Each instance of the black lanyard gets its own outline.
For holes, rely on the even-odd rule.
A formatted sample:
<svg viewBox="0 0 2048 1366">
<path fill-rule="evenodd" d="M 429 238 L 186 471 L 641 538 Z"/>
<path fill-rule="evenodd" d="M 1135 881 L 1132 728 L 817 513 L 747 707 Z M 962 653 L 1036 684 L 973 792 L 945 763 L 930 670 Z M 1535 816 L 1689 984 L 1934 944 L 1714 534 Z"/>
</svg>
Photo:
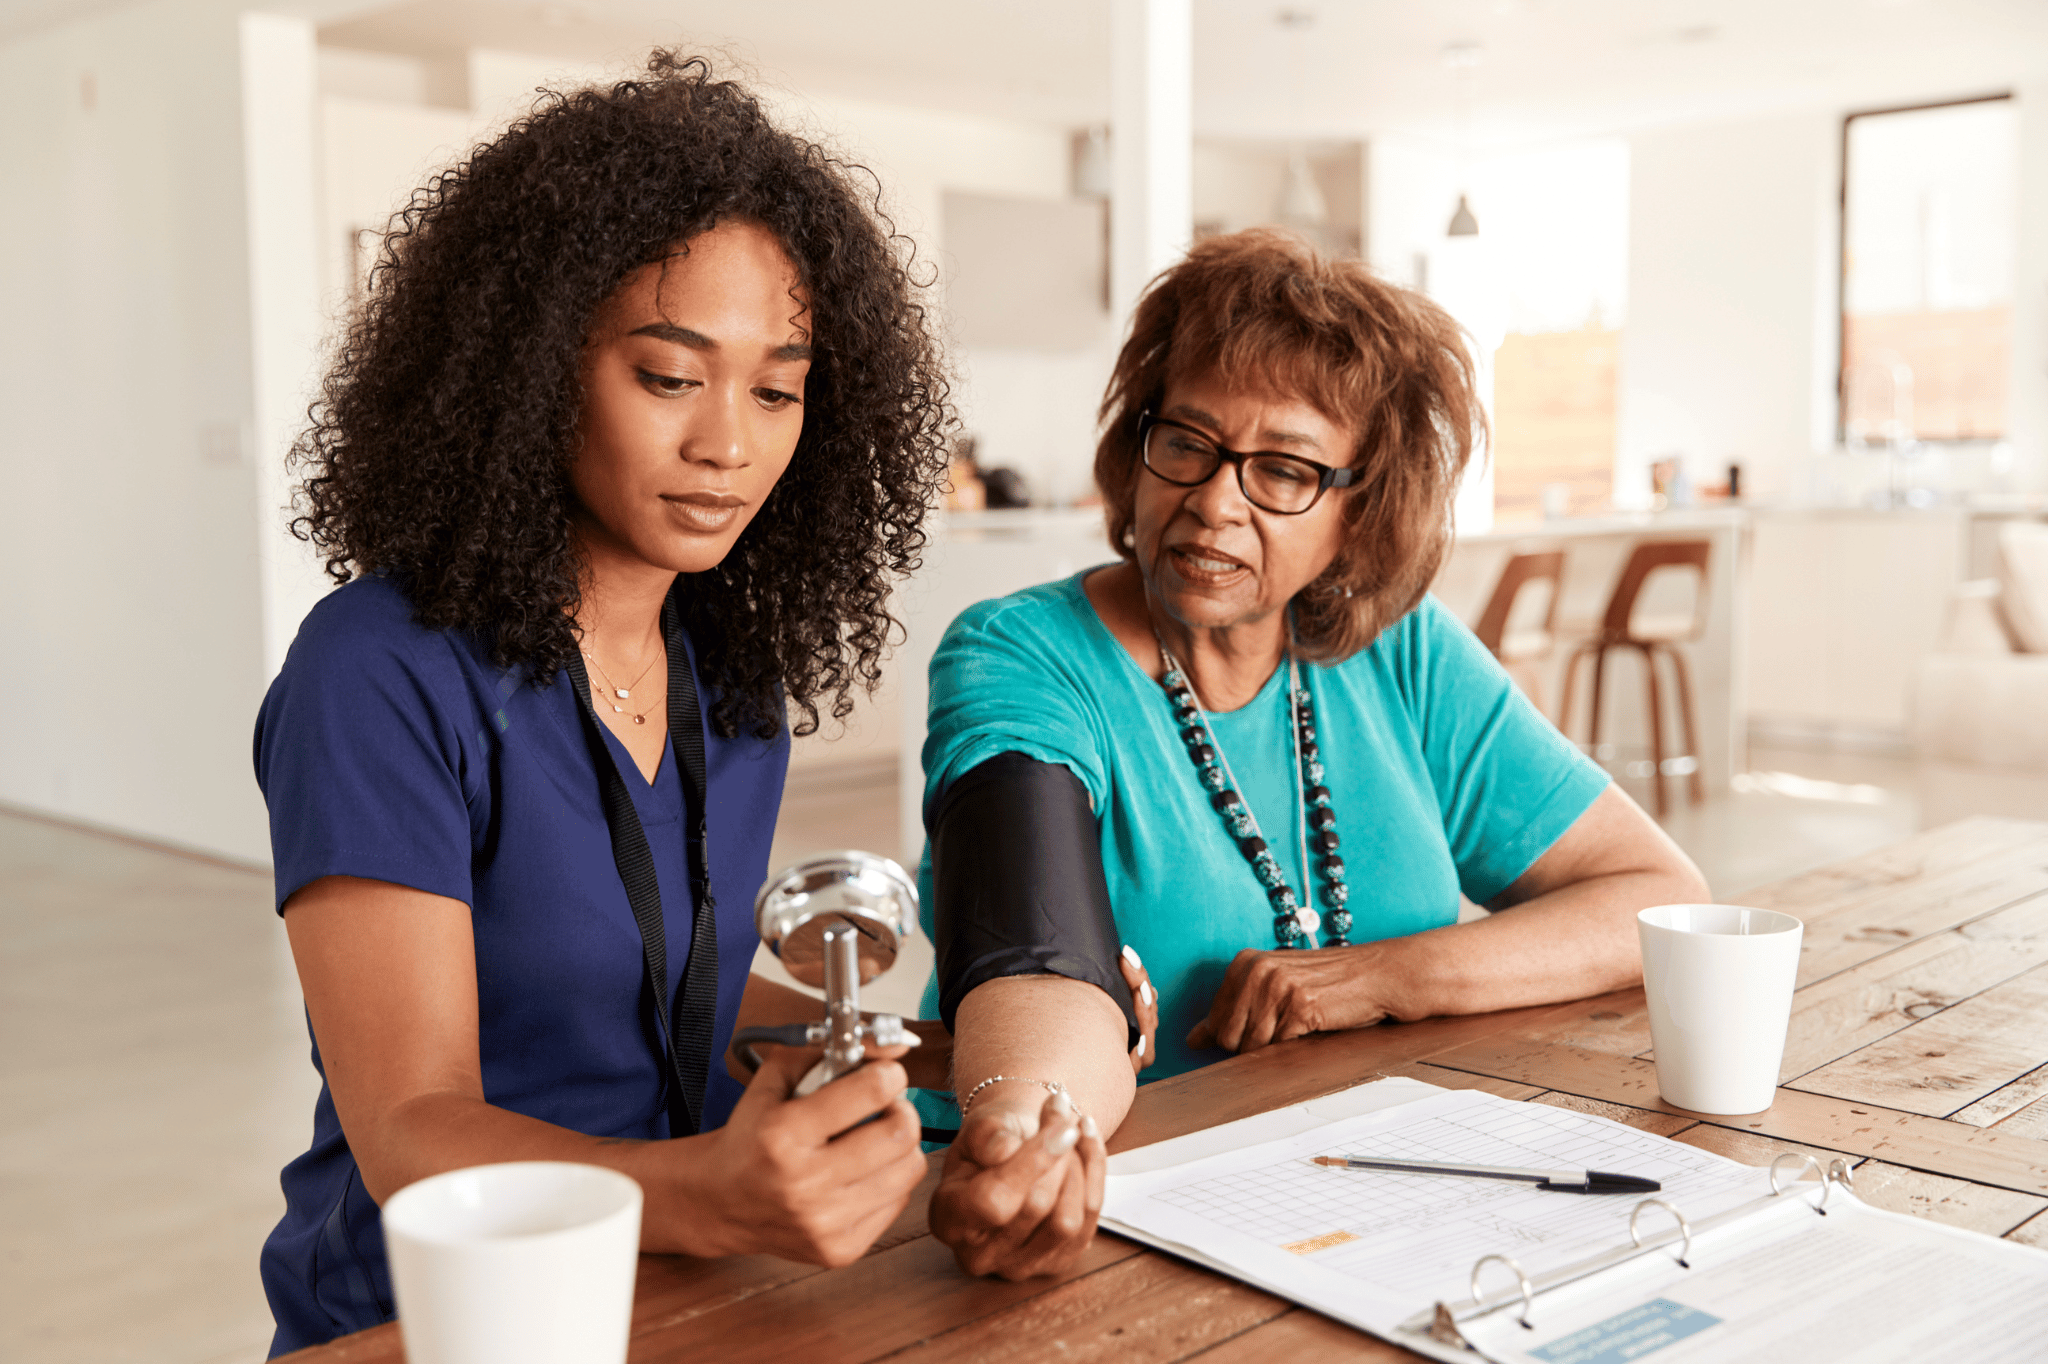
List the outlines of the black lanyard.
<svg viewBox="0 0 2048 1366">
<path fill-rule="evenodd" d="M 645 963 L 668 1063 L 670 1131 L 673 1138 L 699 1133 L 715 1028 L 718 980 L 716 906 L 710 883 L 706 810 L 706 764 L 703 729 L 694 676 L 672 593 L 662 610 L 662 629 L 668 648 L 668 735 L 685 778 L 689 887 L 693 908 L 691 949 L 672 1012 L 668 1003 L 666 949 L 661 897 L 652 856 L 632 798 L 592 704 L 589 679 L 580 655 L 572 658 L 568 668 L 577 693 L 586 738 L 600 782 L 614 860 L 642 937 Z"/>
</svg>

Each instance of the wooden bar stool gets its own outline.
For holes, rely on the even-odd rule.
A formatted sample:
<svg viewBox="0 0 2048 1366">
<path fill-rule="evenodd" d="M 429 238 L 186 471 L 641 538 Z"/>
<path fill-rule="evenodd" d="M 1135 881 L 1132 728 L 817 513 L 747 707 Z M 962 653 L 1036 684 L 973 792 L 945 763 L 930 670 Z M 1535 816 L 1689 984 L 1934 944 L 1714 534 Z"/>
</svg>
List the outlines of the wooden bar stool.
<svg viewBox="0 0 2048 1366">
<path fill-rule="evenodd" d="M 1660 654 L 1669 660 L 1674 675 L 1687 754 L 1692 764 L 1687 776 L 1689 798 L 1704 801 L 1695 712 L 1687 668 L 1678 644 L 1700 638 L 1705 629 L 1710 542 L 1703 540 L 1642 542 L 1633 549 L 1606 607 L 1598 633 L 1576 646 L 1566 665 L 1560 728 L 1569 736 L 1577 667 L 1582 657 L 1592 657 L 1591 707 L 1587 751 L 1598 751 L 1605 661 L 1610 649 L 1625 648 L 1640 651 L 1644 658 L 1656 814 L 1663 817 L 1667 810 L 1664 781 L 1667 771 L 1657 660 Z M 1637 601 L 1647 579 L 1659 569 L 1689 570 L 1698 576 L 1691 614 L 1637 614 Z"/>
<path fill-rule="evenodd" d="M 1499 660 L 1539 710 L 1547 713 L 1540 670 L 1537 666 L 1551 657 L 1555 643 L 1555 623 L 1565 554 L 1560 550 L 1513 554 L 1507 561 L 1474 631 L 1481 643 Z M 1531 627 L 1518 620 L 1514 631 L 1508 630 L 1515 606 L 1525 591 L 1544 591 L 1548 593 L 1539 624 Z"/>
</svg>

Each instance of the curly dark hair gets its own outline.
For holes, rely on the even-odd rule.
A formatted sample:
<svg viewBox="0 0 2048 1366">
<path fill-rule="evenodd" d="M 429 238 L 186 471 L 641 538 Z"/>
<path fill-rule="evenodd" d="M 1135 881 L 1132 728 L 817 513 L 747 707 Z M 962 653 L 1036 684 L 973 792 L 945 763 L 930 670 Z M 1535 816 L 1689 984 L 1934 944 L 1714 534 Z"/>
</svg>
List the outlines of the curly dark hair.
<svg viewBox="0 0 2048 1366">
<path fill-rule="evenodd" d="M 720 733 L 816 731 L 822 698 L 835 718 L 850 712 L 854 684 L 873 690 L 895 621 L 885 609 L 892 579 L 918 567 L 924 516 L 941 489 L 953 419 L 946 376 L 911 267 L 915 254 L 880 211 L 874 176 L 773 125 L 745 88 L 714 76 L 707 61 L 658 49 L 641 77 L 604 88 L 541 94 L 526 117 L 415 192 L 384 238 L 363 310 L 350 322 L 292 459 L 306 473 L 291 530 L 322 549 L 331 578 L 388 572 L 404 585 L 422 626 L 480 633 L 500 667 L 523 666 L 544 685 L 574 658 L 581 558 L 570 532 L 580 410 L 579 356 L 597 308 L 635 271 L 724 220 L 753 220 L 774 233 L 790 256 L 809 307 L 813 360 L 806 386 L 806 422 L 789 468 L 723 563 L 686 580 L 679 598 L 695 639 Z"/>
<path fill-rule="evenodd" d="M 1093 470 L 1104 497 L 1110 544 L 1127 560 L 1141 458 L 1136 434 L 1139 413 L 1158 408 L 1172 380 L 1214 372 L 1231 385 L 1293 394 L 1356 434 L 1361 484 L 1343 491 L 1345 540 L 1332 564 L 1295 599 L 1296 642 L 1307 659 L 1342 660 L 1362 649 L 1421 600 L 1451 544 L 1452 506 L 1460 476 L 1487 431 L 1471 355 L 1458 322 L 1426 297 L 1380 280 L 1361 262 L 1328 258 L 1290 232 L 1253 229 L 1204 241 L 1151 282 L 1139 303 L 1100 410 L 1102 427 Z"/>
</svg>

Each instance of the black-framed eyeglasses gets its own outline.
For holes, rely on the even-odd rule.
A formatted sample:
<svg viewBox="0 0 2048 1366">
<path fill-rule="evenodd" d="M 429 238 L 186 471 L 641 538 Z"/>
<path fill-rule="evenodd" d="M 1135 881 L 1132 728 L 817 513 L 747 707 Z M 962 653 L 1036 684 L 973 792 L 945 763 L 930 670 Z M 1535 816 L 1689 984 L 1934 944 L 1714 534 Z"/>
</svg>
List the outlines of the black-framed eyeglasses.
<svg viewBox="0 0 2048 1366">
<path fill-rule="evenodd" d="M 1206 484 L 1226 459 L 1235 466 L 1240 489 L 1248 503 L 1278 515 L 1298 515 L 1312 508 L 1326 489 L 1347 487 L 1357 482 L 1359 470 L 1333 467 L 1279 452 L 1238 452 L 1222 446 L 1193 426 L 1156 416 L 1148 410 L 1139 414 L 1138 432 L 1144 466 L 1163 481 L 1186 488 Z"/>
</svg>

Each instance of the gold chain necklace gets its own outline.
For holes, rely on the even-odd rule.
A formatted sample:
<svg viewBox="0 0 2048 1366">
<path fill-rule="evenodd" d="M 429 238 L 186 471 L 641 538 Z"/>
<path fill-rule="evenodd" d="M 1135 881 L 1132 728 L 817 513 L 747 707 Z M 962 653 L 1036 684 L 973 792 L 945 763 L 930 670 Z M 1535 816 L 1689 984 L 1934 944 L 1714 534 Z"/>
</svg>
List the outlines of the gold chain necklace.
<svg viewBox="0 0 2048 1366">
<path fill-rule="evenodd" d="M 637 687 L 657 663 L 665 657 L 665 647 L 657 649 L 657 654 L 628 687 L 618 687 L 591 651 L 585 649 L 580 652 L 597 670 L 609 689 L 620 699 L 631 700 L 631 689 Z M 632 718 L 635 724 L 645 724 L 645 713 L 636 713 Z M 624 714 L 626 709 L 606 699 L 615 713 Z"/>
</svg>

